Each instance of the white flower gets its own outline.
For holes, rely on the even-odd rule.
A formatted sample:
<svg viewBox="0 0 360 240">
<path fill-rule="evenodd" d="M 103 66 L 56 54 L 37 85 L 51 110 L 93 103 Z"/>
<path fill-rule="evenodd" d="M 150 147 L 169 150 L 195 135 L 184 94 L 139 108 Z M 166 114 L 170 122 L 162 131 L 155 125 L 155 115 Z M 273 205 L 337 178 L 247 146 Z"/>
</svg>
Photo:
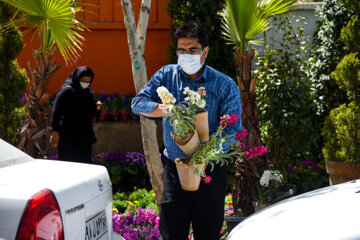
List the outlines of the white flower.
<svg viewBox="0 0 360 240">
<path fill-rule="evenodd" d="M 188 88 L 190 87 L 185 87 L 184 90 L 183 94 L 188 94 L 189 91 L 192 91 Z"/>
<path fill-rule="evenodd" d="M 187 87 L 185 87 L 183 93 L 187 95 L 188 95 L 185 99 L 185 101 L 197 106 L 197 107 L 202 108 L 204 108 L 206 104 L 206 101 L 202 99 L 201 95 L 197 92 L 191 90 Z"/>
<path fill-rule="evenodd" d="M 272 171 L 272 179 L 276 181 L 281 183 L 283 178 L 282 174 L 278 171 L 277 170 L 273 170 L 275 171 Z"/>
<path fill-rule="evenodd" d="M 166 87 L 160 86 L 162 87 L 158 87 L 156 91 L 157 91 L 158 95 L 160 98 L 163 104 L 165 104 L 167 106 L 174 104 L 176 101 L 176 100 L 173 96 L 168 90 Z"/>
<path fill-rule="evenodd" d="M 263 173 L 262 177 L 260 179 L 260 185 L 266 187 L 268 186 L 271 179 L 272 174 L 270 170 L 265 170 Z"/>
<path fill-rule="evenodd" d="M 289 196 L 292 196 L 294 194 L 294 190 L 293 189 L 289 189 Z"/>
</svg>

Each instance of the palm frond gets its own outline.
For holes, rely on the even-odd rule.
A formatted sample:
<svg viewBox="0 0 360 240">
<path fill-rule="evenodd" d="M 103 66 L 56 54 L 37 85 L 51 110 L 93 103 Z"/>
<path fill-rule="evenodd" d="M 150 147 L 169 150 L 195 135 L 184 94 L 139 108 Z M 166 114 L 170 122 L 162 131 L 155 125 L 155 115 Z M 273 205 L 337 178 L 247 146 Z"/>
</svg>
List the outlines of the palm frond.
<svg viewBox="0 0 360 240">
<path fill-rule="evenodd" d="M 249 45 L 257 45 L 261 44 L 263 38 L 258 35 L 264 32 L 269 28 L 269 18 L 273 17 L 273 16 L 285 13 L 294 7 L 290 5 L 297 1 L 297 0 L 226 0 L 223 10 L 219 14 L 221 18 L 222 30 L 222 34 L 228 43 L 235 45 L 235 48 L 239 47 L 242 53 L 246 52 Z"/>
<path fill-rule="evenodd" d="M 78 51 L 81 51 L 81 45 L 84 38 L 78 33 L 86 29 L 80 22 L 76 21 L 76 13 L 83 10 L 79 7 L 74 6 L 74 2 L 70 0 L 0 0 L 1 1 L 10 5 L 18 9 L 24 13 L 21 19 L 18 19 L 13 22 L 19 27 L 26 27 L 25 34 L 35 29 L 36 29 L 40 36 L 43 46 L 43 50 L 46 51 L 51 49 L 55 43 L 66 62 L 75 60 L 78 55 Z"/>
</svg>

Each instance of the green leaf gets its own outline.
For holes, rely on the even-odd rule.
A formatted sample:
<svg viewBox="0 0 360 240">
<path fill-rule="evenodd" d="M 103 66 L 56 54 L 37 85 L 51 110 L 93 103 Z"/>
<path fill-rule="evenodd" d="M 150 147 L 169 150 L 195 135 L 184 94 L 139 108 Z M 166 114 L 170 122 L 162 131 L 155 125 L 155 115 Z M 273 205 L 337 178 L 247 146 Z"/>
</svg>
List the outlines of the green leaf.
<svg viewBox="0 0 360 240">
<path fill-rule="evenodd" d="M 16 19 L 14 22 L 18 28 L 23 27 L 27 28 L 23 33 L 27 33 L 35 29 L 40 36 L 42 43 L 43 51 L 50 51 L 53 47 L 55 43 L 66 62 L 73 61 L 77 58 L 79 49 L 81 52 L 81 44 L 84 39 L 78 32 L 83 31 L 87 28 L 76 20 L 76 12 L 83 10 L 75 6 L 73 0 L 0 0 L 1 1 L 10 5 L 16 8 L 24 13 L 20 19 Z"/>
</svg>

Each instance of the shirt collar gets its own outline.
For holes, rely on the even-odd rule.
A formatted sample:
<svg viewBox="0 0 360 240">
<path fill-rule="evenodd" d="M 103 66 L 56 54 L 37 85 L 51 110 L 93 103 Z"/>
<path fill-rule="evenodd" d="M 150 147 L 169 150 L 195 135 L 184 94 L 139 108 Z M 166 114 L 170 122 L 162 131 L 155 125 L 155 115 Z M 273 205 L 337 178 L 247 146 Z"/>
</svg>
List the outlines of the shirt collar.
<svg viewBox="0 0 360 240">
<path fill-rule="evenodd" d="M 190 80 L 186 74 L 181 69 L 179 65 L 178 66 L 179 71 L 180 75 L 181 76 L 185 79 L 189 81 L 198 82 L 206 82 L 207 80 L 208 67 L 206 63 L 204 63 L 204 69 L 201 75 L 197 78 L 193 80 Z"/>
</svg>

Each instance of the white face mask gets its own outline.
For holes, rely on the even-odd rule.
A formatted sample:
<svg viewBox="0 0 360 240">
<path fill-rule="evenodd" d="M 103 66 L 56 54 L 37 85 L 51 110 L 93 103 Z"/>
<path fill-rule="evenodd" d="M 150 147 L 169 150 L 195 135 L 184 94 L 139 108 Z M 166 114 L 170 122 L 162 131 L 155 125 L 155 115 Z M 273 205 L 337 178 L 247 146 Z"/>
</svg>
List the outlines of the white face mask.
<svg viewBox="0 0 360 240">
<path fill-rule="evenodd" d="M 88 88 L 90 85 L 90 83 L 81 82 L 80 80 L 80 86 L 84 89 Z"/>
<path fill-rule="evenodd" d="M 183 54 L 178 56 L 178 65 L 180 65 L 180 67 L 186 74 L 191 75 L 192 75 L 198 72 L 201 68 L 203 64 L 201 64 L 201 59 L 202 53 L 201 55 L 195 54 Z"/>
</svg>

